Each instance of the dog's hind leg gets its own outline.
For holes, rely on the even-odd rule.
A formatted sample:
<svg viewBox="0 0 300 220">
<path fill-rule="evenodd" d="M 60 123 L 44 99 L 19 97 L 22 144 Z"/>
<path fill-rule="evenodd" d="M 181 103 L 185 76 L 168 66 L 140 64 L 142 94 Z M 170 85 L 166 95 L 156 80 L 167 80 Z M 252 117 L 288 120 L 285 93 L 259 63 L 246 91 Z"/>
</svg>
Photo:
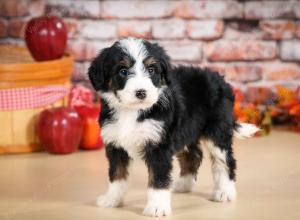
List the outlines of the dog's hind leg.
<svg viewBox="0 0 300 220">
<path fill-rule="evenodd" d="M 212 171 L 213 175 L 214 187 L 212 199 L 219 202 L 231 201 L 236 198 L 235 179 L 236 160 L 233 158 L 233 154 L 231 146 L 231 141 L 219 141 L 215 138 L 214 141 L 208 140 L 202 141 L 203 145 L 205 145 L 210 153 L 212 164 Z"/>
<path fill-rule="evenodd" d="M 185 147 L 183 151 L 179 152 L 176 156 L 177 156 L 180 168 L 180 176 L 174 183 L 172 189 L 175 192 L 183 193 L 186 192 L 190 192 L 194 184 L 195 184 L 198 170 L 202 161 L 203 155 L 202 151 L 196 144 L 192 144 L 186 147 Z"/>
<path fill-rule="evenodd" d="M 109 163 L 109 181 L 110 179 L 109 187 L 107 193 L 103 195 L 98 197 L 97 201 L 97 205 L 103 207 L 116 207 L 121 205 L 123 200 L 124 195 L 127 188 L 128 168 L 131 160 L 126 151 L 121 148 L 117 148 L 112 144 L 106 145 L 106 155 L 108 159 Z"/>
</svg>

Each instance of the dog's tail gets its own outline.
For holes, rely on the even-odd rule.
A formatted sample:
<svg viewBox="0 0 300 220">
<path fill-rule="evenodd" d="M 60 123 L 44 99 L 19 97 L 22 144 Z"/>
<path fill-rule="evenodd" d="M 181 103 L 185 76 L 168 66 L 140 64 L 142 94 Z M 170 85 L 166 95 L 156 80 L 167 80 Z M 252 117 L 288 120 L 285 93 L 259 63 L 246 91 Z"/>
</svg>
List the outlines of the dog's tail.
<svg viewBox="0 0 300 220">
<path fill-rule="evenodd" d="M 234 129 L 234 136 L 240 139 L 243 139 L 251 137 L 261 129 L 252 124 L 246 123 L 242 123 L 236 122 L 236 125 Z"/>
</svg>

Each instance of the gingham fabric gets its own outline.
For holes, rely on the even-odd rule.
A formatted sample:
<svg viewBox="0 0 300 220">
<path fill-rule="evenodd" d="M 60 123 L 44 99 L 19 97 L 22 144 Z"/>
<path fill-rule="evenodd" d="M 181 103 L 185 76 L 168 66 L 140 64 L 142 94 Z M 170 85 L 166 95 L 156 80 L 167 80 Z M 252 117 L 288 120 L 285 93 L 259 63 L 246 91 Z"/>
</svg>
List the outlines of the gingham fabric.
<svg viewBox="0 0 300 220">
<path fill-rule="evenodd" d="M 0 111 L 22 110 L 23 109 L 31 109 L 43 107 L 53 103 L 65 97 L 69 93 L 69 89 L 63 86 L 48 86 L 46 87 L 30 87 L 24 88 L 4 89 L 0 89 Z"/>
</svg>

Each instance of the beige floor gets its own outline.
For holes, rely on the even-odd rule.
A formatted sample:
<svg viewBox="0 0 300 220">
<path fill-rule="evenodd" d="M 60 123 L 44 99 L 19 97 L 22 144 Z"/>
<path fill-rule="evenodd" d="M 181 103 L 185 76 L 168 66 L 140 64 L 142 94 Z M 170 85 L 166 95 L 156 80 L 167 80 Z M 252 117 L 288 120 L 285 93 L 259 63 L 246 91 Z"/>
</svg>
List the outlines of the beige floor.
<svg viewBox="0 0 300 220">
<path fill-rule="evenodd" d="M 80 152 L 64 156 L 55 156 L 44 153 L 38 153 L 23 155 L 0 156 L 0 219 L 40 220 L 53 219 L 87 219 L 91 220 L 116 219 L 150 219 L 141 216 L 142 211 L 145 204 L 145 190 L 147 175 L 143 164 L 139 162 L 133 167 L 131 186 L 125 200 L 125 206 L 117 209 L 106 209 L 95 207 L 94 202 L 97 196 L 105 191 L 107 184 L 107 163 L 104 156 L 104 151 L 96 151 L 92 152 Z M 200 171 L 197 185 L 191 194 L 175 194 L 172 199 L 173 215 L 165 219 L 250 219 L 287 219 L 292 220 L 300 219 L 300 134 L 281 132 L 274 132 L 270 137 L 256 138 L 250 140 L 236 141 L 234 148 L 238 162 L 238 198 L 237 202 L 224 204 L 211 202 L 209 198 L 212 186 L 209 160 L 206 156 Z M 178 173 L 177 164 L 175 163 L 174 177 Z"/>
</svg>

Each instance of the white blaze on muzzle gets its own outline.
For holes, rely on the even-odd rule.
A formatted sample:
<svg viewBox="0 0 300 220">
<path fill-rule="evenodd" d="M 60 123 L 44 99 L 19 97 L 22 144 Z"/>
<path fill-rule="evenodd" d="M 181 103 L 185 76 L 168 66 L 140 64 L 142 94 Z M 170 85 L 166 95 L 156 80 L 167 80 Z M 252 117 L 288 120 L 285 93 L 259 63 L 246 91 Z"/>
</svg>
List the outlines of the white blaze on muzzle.
<svg viewBox="0 0 300 220">
<path fill-rule="evenodd" d="M 159 95 L 159 89 L 153 85 L 153 84 L 150 78 L 146 76 L 142 76 L 136 75 L 127 80 L 126 84 L 123 90 L 119 90 L 117 93 L 122 103 L 123 104 L 129 107 L 136 108 L 142 108 L 142 109 L 151 107 L 153 104 L 157 102 Z M 136 96 L 136 92 L 140 90 L 144 90 L 145 92 L 145 98 L 141 100 Z"/>
<path fill-rule="evenodd" d="M 135 60 L 134 65 L 128 70 L 133 74 L 127 80 L 125 86 L 122 90 L 116 91 L 122 105 L 129 108 L 145 109 L 151 107 L 158 100 L 159 94 L 159 88 L 155 87 L 143 63 L 144 59 L 148 56 L 148 52 L 144 45 L 142 40 L 138 40 L 129 38 L 130 39 L 125 39 L 120 41 L 120 47 L 129 55 Z M 143 91 L 143 97 L 142 99 L 137 96 L 137 91 Z"/>
</svg>

